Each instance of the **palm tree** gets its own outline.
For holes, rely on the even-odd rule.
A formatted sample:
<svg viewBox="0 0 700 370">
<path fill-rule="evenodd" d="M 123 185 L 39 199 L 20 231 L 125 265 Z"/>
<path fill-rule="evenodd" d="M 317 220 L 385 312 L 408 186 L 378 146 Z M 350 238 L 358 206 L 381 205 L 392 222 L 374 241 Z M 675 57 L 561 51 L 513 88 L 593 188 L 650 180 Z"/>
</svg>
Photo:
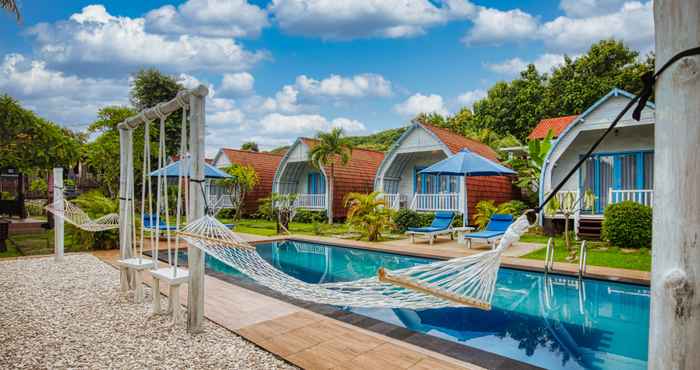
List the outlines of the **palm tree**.
<svg viewBox="0 0 700 370">
<path fill-rule="evenodd" d="M 391 211 L 387 206 L 380 192 L 373 192 L 369 194 L 353 193 L 348 193 L 345 199 L 345 204 L 348 209 L 347 214 L 347 223 L 357 229 L 362 231 L 367 237 L 369 241 L 377 241 L 381 235 L 381 232 L 393 224 Z"/>
<path fill-rule="evenodd" d="M 18 22 L 21 20 L 21 16 L 19 10 L 19 9 L 15 0 L 0 0 L 0 8 L 1 8 L 9 12 L 14 13 L 16 17 Z"/>
<path fill-rule="evenodd" d="M 309 159 L 316 168 L 321 169 L 322 167 L 330 169 L 328 181 L 329 189 L 328 199 L 330 199 L 330 205 L 332 211 L 332 203 L 334 192 L 335 166 L 338 162 L 342 165 L 346 165 L 350 159 L 352 147 L 343 136 L 343 132 L 341 128 L 334 128 L 329 133 L 319 132 L 317 136 L 318 143 L 312 147 L 309 153 Z M 328 218 L 330 224 L 334 223 L 332 215 Z"/>
</svg>

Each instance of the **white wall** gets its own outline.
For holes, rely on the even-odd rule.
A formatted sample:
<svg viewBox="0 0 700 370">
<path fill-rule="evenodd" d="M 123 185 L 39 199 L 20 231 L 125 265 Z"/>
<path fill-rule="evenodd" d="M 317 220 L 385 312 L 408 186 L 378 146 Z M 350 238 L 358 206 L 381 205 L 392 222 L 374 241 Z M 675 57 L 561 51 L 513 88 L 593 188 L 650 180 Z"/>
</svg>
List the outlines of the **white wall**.
<svg viewBox="0 0 700 370">
<path fill-rule="evenodd" d="M 227 155 L 226 155 L 220 150 L 215 159 L 213 166 L 219 168 L 223 168 L 228 166 L 231 164 L 229 160 Z"/>
<path fill-rule="evenodd" d="M 308 154 L 309 150 L 307 146 L 302 142 L 298 142 L 291 150 L 287 158 L 288 162 L 303 162 L 308 161 Z"/>
</svg>

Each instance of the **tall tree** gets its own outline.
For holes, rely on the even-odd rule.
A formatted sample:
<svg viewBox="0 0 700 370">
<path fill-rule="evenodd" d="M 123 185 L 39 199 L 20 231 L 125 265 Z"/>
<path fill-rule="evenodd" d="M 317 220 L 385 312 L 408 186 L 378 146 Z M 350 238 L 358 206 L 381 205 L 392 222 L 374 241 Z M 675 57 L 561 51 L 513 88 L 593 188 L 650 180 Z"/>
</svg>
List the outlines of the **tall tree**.
<svg viewBox="0 0 700 370">
<path fill-rule="evenodd" d="M 21 15 L 16 1 L 14 0 L 0 0 L 0 8 L 2 8 L 7 11 L 14 14 L 18 23 L 21 21 Z"/>
<path fill-rule="evenodd" d="M 259 148 L 257 143 L 253 141 L 249 141 L 242 144 L 241 147 L 242 150 L 246 150 L 255 152 L 259 152 Z"/>
<path fill-rule="evenodd" d="M 39 117 L 32 112 L 23 108 L 16 100 L 3 94 L 0 98 L 0 156 L 0 167 L 8 167 L 17 168 L 22 172 L 26 172 L 32 169 L 48 169 L 59 166 L 69 167 L 75 164 L 79 159 L 81 141 L 80 136 L 73 133 L 69 130 Z"/>
<path fill-rule="evenodd" d="M 151 68 L 138 71 L 133 77 L 133 81 L 131 85 L 130 100 L 132 105 L 137 111 L 155 106 L 159 103 L 168 101 L 176 97 L 177 93 L 184 88 L 175 77 L 164 74 L 156 69 Z M 181 114 L 181 110 L 176 110 L 166 119 L 166 150 L 170 156 L 178 152 L 180 140 Z M 153 125 L 155 126 L 157 135 L 157 125 Z"/>
<path fill-rule="evenodd" d="M 226 186 L 228 190 L 228 194 L 233 210 L 233 218 L 234 222 L 239 221 L 242 215 L 243 207 L 243 203 L 247 194 L 258 184 L 260 180 L 258 175 L 253 167 L 237 164 L 232 164 L 225 169 L 225 172 L 232 176 L 232 178 L 221 180 L 222 185 Z"/>
<path fill-rule="evenodd" d="M 328 197 L 331 202 L 334 198 L 335 168 L 336 164 L 346 165 L 350 158 L 352 150 L 350 145 L 343 135 L 343 130 L 340 128 L 335 128 L 328 132 L 319 132 L 317 136 L 318 143 L 312 147 L 309 153 L 309 158 L 315 167 L 319 168 L 330 168 L 328 181 L 329 187 L 329 193 Z M 329 219 L 329 223 L 333 223 L 332 215 Z"/>
</svg>

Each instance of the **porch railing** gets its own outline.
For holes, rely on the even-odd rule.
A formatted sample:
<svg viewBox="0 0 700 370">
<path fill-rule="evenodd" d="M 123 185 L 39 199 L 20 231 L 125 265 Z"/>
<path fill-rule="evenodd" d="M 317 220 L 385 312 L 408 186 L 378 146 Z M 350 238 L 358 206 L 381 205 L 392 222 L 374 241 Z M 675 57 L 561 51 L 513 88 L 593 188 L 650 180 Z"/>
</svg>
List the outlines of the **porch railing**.
<svg viewBox="0 0 700 370">
<path fill-rule="evenodd" d="M 297 196 L 294 204 L 295 208 L 314 209 L 326 209 L 326 194 L 297 194 Z"/>
<path fill-rule="evenodd" d="M 407 196 L 404 194 L 383 194 L 387 207 L 392 209 L 397 210 L 401 208 L 402 202 L 404 205 L 407 201 Z"/>
<path fill-rule="evenodd" d="M 461 211 L 460 203 L 461 205 L 459 193 L 438 193 L 434 194 L 424 193 L 415 193 L 410 208 L 417 211 Z"/>
<path fill-rule="evenodd" d="M 614 204 L 619 203 L 625 201 L 631 201 L 639 203 L 651 207 L 653 203 L 653 190 L 649 189 L 634 189 L 622 190 L 609 188 L 608 197 L 608 204 Z"/>
</svg>

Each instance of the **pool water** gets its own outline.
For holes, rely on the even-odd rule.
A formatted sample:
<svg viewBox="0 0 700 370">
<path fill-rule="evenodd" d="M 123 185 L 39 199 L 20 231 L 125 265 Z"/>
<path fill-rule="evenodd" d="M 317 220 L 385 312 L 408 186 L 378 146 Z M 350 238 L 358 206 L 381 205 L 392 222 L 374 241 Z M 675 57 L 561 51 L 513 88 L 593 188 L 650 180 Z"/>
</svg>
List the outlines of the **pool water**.
<svg viewBox="0 0 700 370">
<path fill-rule="evenodd" d="M 446 308 L 422 310 L 392 309 L 344 308 L 356 313 L 416 331 L 548 369 L 646 369 L 649 315 L 649 289 L 643 286 L 531 272 L 502 268 L 499 274 L 491 311 L 469 308 Z M 277 268 L 294 277 L 309 283 L 348 281 L 375 275 L 378 267 L 395 269 L 433 262 L 429 259 L 294 241 L 284 241 L 257 245 L 257 251 L 264 259 Z M 207 267 L 216 271 L 236 275 L 240 273 L 207 255 L 206 260 Z"/>
</svg>

